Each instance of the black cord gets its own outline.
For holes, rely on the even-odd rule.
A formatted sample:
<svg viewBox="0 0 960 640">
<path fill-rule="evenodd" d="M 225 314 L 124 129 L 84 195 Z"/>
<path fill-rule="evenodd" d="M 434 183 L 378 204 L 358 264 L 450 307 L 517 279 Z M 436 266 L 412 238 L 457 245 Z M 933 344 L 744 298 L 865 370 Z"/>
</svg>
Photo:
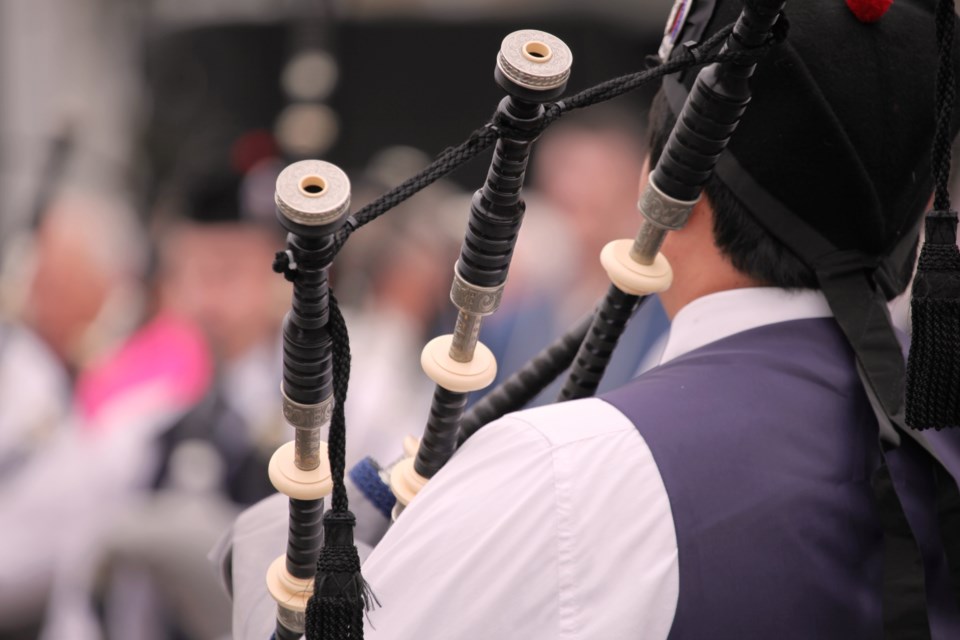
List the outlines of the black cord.
<svg viewBox="0 0 960 640">
<path fill-rule="evenodd" d="M 328 440 L 329 454 L 333 484 L 332 507 L 334 511 L 346 512 L 349 508 L 346 490 L 344 482 L 346 446 L 345 405 L 351 367 L 351 357 L 348 331 L 336 298 L 331 291 L 329 298 L 329 320 L 328 329 L 333 343 L 333 367 L 334 407 Z"/>
<path fill-rule="evenodd" d="M 733 24 L 726 26 L 699 45 L 686 44 L 674 58 L 654 67 L 608 80 L 558 102 L 545 105 L 545 114 L 539 129 L 533 133 L 533 137 L 540 134 L 551 124 L 568 112 L 613 99 L 672 73 L 717 62 L 734 62 L 746 64 L 759 60 L 769 48 L 782 41 L 786 35 L 787 21 L 781 18 L 772 37 L 761 46 L 745 51 L 723 51 L 709 55 L 705 54 L 721 45 L 732 31 Z M 501 137 L 516 137 L 517 133 L 508 129 L 503 123 L 494 119 L 475 131 L 461 144 L 445 149 L 423 170 L 357 211 L 337 234 L 334 244 L 335 252 L 339 250 L 354 231 L 381 216 L 440 179 L 448 175 L 491 146 Z M 523 138 L 531 137 L 531 131 L 523 131 Z"/>
<path fill-rule="evenodd" d="M 933 168 L 935 179 L 935 189 L 934 210 L 945 213 L 950 210 L 949 186 L 952 142 L 951 129 L 956 89 L 955 85 L 953 51 L 954 32 L 956 16 L 953 0 L 940 0 L 937 7 L 936 20 L 936 36 L 939 55 L 939 62 L 936 83 L 936 102 L 937 106 L 936 127 L 933 149 Z"/>
</svg>

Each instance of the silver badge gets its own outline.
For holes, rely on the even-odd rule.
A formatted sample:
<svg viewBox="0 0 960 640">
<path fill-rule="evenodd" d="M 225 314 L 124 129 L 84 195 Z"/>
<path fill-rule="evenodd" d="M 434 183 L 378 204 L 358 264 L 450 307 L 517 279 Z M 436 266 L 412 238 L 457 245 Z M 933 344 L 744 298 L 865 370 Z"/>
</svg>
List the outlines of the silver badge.
<svg viewBox="0 0 960 640">
<path fill-rule="evenodd" d="M 680 36 L 694 0 L 675 0 L 674 5 L 665 26 L 664 35 L 658 53 L 660 58 L 664 63 L 668 60 L 675 45 Z"/>
</svg>

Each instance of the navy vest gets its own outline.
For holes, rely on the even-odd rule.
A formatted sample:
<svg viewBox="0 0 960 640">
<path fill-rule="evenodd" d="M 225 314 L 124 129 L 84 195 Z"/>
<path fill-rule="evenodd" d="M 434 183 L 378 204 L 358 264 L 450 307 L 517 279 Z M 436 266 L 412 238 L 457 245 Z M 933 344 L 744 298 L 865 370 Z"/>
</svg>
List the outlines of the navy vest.
<svg viewBox="0 0 960 640">
<path fill-rule="evenodd" d="M 853 353 L 833 319 L 811 319 L 769 325 L 730 336 L 679 357 L 603 397 L 635 423 L 654 456 L 669 496 L 679 548 L 679 600 L 670 636 L 671 640 L 776 639 L 858 640 L 882 637 L 881 596 L 884 545 L 870 481 L 880 462 L 877 424 L 855 368 Z M 931 628 L 937 640 L 960 639 L 960 612 L 949 591 L 949 579 L 932 505 L 933 493 L 918 447 L 908 442 L 886 458 L 924 555 Z"/>
</svg>

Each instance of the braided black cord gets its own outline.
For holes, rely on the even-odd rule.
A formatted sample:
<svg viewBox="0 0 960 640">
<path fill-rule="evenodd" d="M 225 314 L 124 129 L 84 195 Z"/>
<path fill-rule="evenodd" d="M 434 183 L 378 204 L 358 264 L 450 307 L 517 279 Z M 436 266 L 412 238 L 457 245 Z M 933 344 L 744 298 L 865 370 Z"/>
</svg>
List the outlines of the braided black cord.
<svg viewBox="0 0 960 640">
<path fill-rule="evenodd" d="M 352 232 L 374 220 L 440 179 L 451 173 L 462 165 L 488 148 L 495 143 L 499 135 L 492 122 L 472 132 L 466 141 L 454 147 L 448 148 L 441 152 L 433 162 L 420 172 L 387 192 L 371 203 L 365 206 L 350 217 L 345 225 L 338 233 L 334 242 L 335 249 L 339 250 Z"/>
<path fill-rule="evenodd" d="M 334 407 L 328 439 L 328 450 L 333 482 L 332 507 L 333 511 L 346 512 L 349 508 L 344 480 L 346 447 L 345 406 L 351 366 L 351 357 L 348 331 L 336 298 L 331 291 L 329 295 L 329 319 L 328 330 L 333 341 L 334 399 Z"/>
<path fill-rule="evenodd" d="M 674 58 L 645 70 L 625 75 L 605 81 L 556 103 L 555 108 L 547 107 L 548 115 L 545 119 L 545 127 L 569 111 L 586 107 L 615 98 L 636 89 L 653 80 L 659 79 L 670 74 L 698 66 L 735 59 L 752 60 L 756 57 L 754 53 L 733 52 L 717 53 L 709 56 L 705 54 L 715 49 L 726 40 L 727 36 L 731 33 L 734 25 L 730 24 L 720 30 L 702 43 L 695 46 L 683 46 Z"/>
<path fill-rule="evenodd" d="M 955 22 L 956 18 L 953 0 L 940 0 L 937 7 L 936 20 L 936 36 L 939 55 L 939 62 L 936 83 L 936 102 L 937 106 L 936 127 L 933 149 L 933 169 L 935 177 L 935 192 L 934 209 L 940 212 L 950 211 L 949 185 L 952 141 L 951 132 L 956 89 L 954 72 L 953 47 Z"/>
<path fill-rule="evenodd" d="M 779 30 L 762 46 L 744 51 L 725 51 L 707 55 L 727 38 L 734 28 L 732 24 L 725 27 L 698 46 L 686 46 L 671 60 L 648 69 L 611 79 L 575 94 L 564 100 L 545 105 L 545 114 L 538 129 L 532 134 L 533 138 L 566 113 L 615 98 L 672 73 L 717 62 L 734 62 L 748 64 L 761 58 L 769 48 L 782 40 L 785 34 L 786 20 L 781 20 Z M 445 149 L 423 170 L 357 211 L 338 232 L 334 242 L 335 251 L 339 250 L 354 231 L 379 217 L 458 168 L 494 144 L 498 138 L 518 135 L 506 127 L 504 123 L 494 119 L 475 131 L 461 144 Z M 522 136 L 531 136 L 531 132 L 525 131 Z"/>
</svg>

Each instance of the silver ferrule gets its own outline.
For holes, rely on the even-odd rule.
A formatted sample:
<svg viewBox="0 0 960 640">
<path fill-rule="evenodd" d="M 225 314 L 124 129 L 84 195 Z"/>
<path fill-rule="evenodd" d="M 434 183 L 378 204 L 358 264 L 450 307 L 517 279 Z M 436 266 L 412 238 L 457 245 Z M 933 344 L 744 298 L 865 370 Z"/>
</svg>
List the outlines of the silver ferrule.
<svg viewBox="0 0 960 640">
<path fill-rule="evenodd" d="M 299 469 L 307 471 L 317 469 L 320 465 L 320 451 L 321 433 L 320 429 L 295 429 L 294 452 L 294 460 L 295 466 Z"/>
<path fill-rule="evenodd" d="M 467 363 L 472 361 L 477 344 L 483 316 L 466 311 L 460 310 L 458 314 L 449 353 L 450 357 L 457 362 Z"/>
<path fill-rule="evenodd" d="M 277 611 L 277 619 L 280 624 L 287 629 L 296 633 L 305 633 L 305 612 L 301 611 L 296 611 L 286 608 L 278 604 Z"/>
<path fill-rule="evenodd" d="M 288 424 L 297 429 L 307 429 L 317 430 L 329 422 L 332 416 L 334 401 L 332 394 L 327 398 L 316 404 L 307 405 L 299 403 L 289 398 L 281 385 L 283 415 Z"/>
<path fill-rule="evenodd" d="M 631 247 L 630 256 L 637 262 L 644 265 L 652 264 L 664 241 L 667 232 L 682 229 L 686 223 L 693 208 L 699 200 L 687 201 L 678 200 L 667 195 L 655 185 L 655 173 L 652 173 L 640 197 L 637 206 L 644 219 Z"/>
<path fill-rule="evenodd" d="M 464 279 L 459 273 L 458 265 L 455 265 L 454 276 L 450 294 L 451 301 L 459 310 L 480 316 L 492 315 L 499 307 L 501 303 L 505 286 L 504 284 L 492 287 L 483 287 L 472 284 Z"/>
<path fill-rule="evenodd" d="M 334 399 L 333 395 L 316 404 L 307 405 L 296 402 L 289 397 L 281 384 L 282 408 L 283 416 L 287 423 L 295 429 L 294 450 L 294 459 L 296 467 L 302 470 L 312 470 L 318 468 L 320 464 L 320 455 L 321 429 L 329 424 L 332 417 L 334 405 Z"/>
<path fill-rule="evenodd" d="M 458 264 L 454 267 L 454 277 L 450 294 L 451 301 L 459 310 L 449 355 L 453 360 L 464 363 L 472 361 L 478 341 L 479 332 L 483 317 L 493 314 L 501 304 L 505 284 L 489 287 L 484 287 L 472 284 L 460 276 Z"/>
</svg>

